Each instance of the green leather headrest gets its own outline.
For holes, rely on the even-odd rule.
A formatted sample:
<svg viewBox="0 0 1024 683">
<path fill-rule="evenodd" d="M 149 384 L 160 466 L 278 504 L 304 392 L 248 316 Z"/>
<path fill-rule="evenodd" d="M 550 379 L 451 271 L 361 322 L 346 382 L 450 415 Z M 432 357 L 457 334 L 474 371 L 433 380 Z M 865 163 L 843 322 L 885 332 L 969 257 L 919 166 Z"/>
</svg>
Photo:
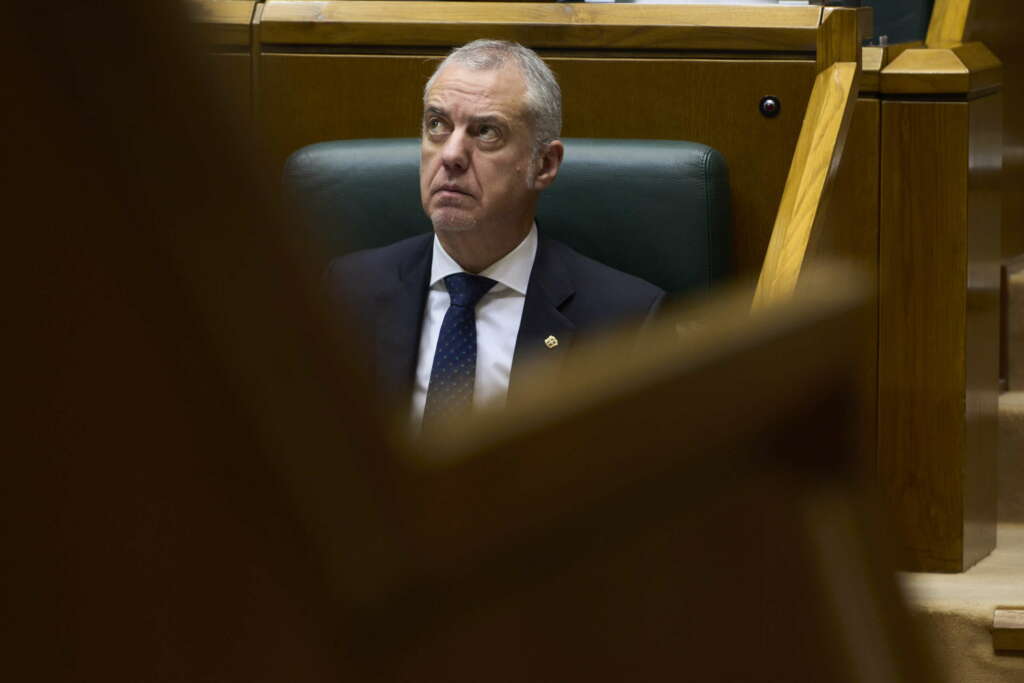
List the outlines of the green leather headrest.
<svg viewBox="0 0 1024 683">
<path fill-rule="evenodd" d="M 727 167 L 720 153 L 702 144 L 672 141 L 565 138 L 565 159 L 555 183 L 541 195 L 536 221 L 543 235 L 562 241 L 591 258 L 654 283 L 672 294 L 706 289 L 729 272 L 729 196 Z M 325 249 L 325 259 L 358 249 L 382 246 L 432 229 L 420 206 L 418 173 L 419 143 L 418 138 L 333 141 L 307 146 L 293 153 L 286 163 L 284 176 L 287 194 L 311 223 L 312 230 Z"/>
</svg>

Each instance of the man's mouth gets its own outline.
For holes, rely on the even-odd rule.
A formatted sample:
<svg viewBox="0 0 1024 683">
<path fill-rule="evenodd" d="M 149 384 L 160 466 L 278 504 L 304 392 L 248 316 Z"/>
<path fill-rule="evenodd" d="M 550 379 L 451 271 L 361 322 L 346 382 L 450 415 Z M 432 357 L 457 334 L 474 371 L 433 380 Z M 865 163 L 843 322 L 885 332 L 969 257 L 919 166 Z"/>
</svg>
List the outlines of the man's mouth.
<svg viewBox="0 0 1024 683">
<path fill-rule="evenodd" d="M 472 196 L 470 193 L 455 185 L 446 185 L 441 186 L 434 190 L 434 194 L 441 194 L 448 193 L 467 196 Z"/>
</svg>

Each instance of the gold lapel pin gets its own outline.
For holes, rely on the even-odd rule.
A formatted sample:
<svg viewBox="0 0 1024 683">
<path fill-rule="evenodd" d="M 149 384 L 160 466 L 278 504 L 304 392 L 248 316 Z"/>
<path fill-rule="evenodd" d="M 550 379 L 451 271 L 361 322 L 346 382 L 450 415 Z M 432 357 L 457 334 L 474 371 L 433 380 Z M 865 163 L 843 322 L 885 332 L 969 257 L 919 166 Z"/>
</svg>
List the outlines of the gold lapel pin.
<svg viewBox="0 0 1024 683">
<path fill-rule="evenodd" d="M 545 345 L 550 349 L 553 349 L 558 346 L 558 341 L 556 337 L 550 334 L 544 341 Z"/>
</svg>

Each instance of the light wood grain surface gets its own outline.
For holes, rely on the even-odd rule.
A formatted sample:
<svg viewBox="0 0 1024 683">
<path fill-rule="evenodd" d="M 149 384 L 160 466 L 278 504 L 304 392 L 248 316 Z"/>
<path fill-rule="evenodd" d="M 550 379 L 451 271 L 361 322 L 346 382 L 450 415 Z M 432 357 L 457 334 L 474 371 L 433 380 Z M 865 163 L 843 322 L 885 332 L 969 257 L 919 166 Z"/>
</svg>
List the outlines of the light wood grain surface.
<svg viewBox="0 0 1024 683">
<path fill-rule="evenodd" d="M 998 58 L 982 43 L 968 43 L 947 48 L 932 48 L 910 49 L 903 51 L 884 67 L 881 73 L 880 88 L 882 92 L 892 94 L 970 94 L 998 87 L 1002 81 L 1002 65 Z"/>
<path fill-rule="evenodd" d="M 858 71 L 856 63 L 838 62 L 818 74 L 804 117 L 803 123 L 758 283 L 753 305 L 758 308 L 784 300 L 792 294 L 809 255 L 813 254 L 813 240 L 820 231 L 829 191 L 840 158 L 856 100 L 856 80 Z"/>
<path fill-rule="evenodd" d="M 966 27 L 972 4 L 972 0 L 935 0 L 932 11 L 926 36 L 926 43 L 929 47 L 936 48 L 951 46 L 963 41 Z"/>
<path fill-rule="evenodd" d="M 879 83 L 879 73 L 886 62 L 884 48 L 878 47 L 866 46 L 862 48 L 862 69 L 860 90 L 864 93 L 872 93 L 877 92 Z"/>
<path fill-rule="evenodd" d="M 263 20 L 266 43 L 334 45 L 448 46 L 464 43 L 481 36 L 524 42 L 535 47 L 778 51 L 789 52 L 813 52 L 821 8 L 814 7 L 701 6 L 471 2 L 310 2 L 291 0 L 267 0 Z"/>
<path fill-rule="evenodd" d="M 909 41 L 904 43 L 897 43 L 884 46 L 863 46 L 862 51 L 862 60 L 861 85 L 860 89 L 862 93 L 877 93 L 880 85 L 880 74 L 883 68 L 889 64 L 896 56 L 906 50 L 923 47 L 923 41 Z"/>
<path fill-rule="evenodd" d="M 203 41 L 210 45 L 247 47 L 250 43 L 250 24 L 255 4 L 252 0 L 190 0 L 185 4 L 191 20 L 201 33 Z"/>
</svg>

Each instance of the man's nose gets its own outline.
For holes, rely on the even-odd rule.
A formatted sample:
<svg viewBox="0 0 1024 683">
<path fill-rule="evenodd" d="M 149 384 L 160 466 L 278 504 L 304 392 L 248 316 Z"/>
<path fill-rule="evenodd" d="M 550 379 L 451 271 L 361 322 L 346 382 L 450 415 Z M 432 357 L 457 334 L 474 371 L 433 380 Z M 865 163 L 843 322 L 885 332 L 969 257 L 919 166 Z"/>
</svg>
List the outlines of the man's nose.
<svg viewBox="0 0 1024 683">
<path fill-rule="evenodd" d="M 470 151 L 468 147 L 469 137 L 464 129 L 455 129 L 446 139 L 441 152 L 443 165 L 447 170 L 458 172 L 464 171 L 468 167 Z"/>
</svg>

